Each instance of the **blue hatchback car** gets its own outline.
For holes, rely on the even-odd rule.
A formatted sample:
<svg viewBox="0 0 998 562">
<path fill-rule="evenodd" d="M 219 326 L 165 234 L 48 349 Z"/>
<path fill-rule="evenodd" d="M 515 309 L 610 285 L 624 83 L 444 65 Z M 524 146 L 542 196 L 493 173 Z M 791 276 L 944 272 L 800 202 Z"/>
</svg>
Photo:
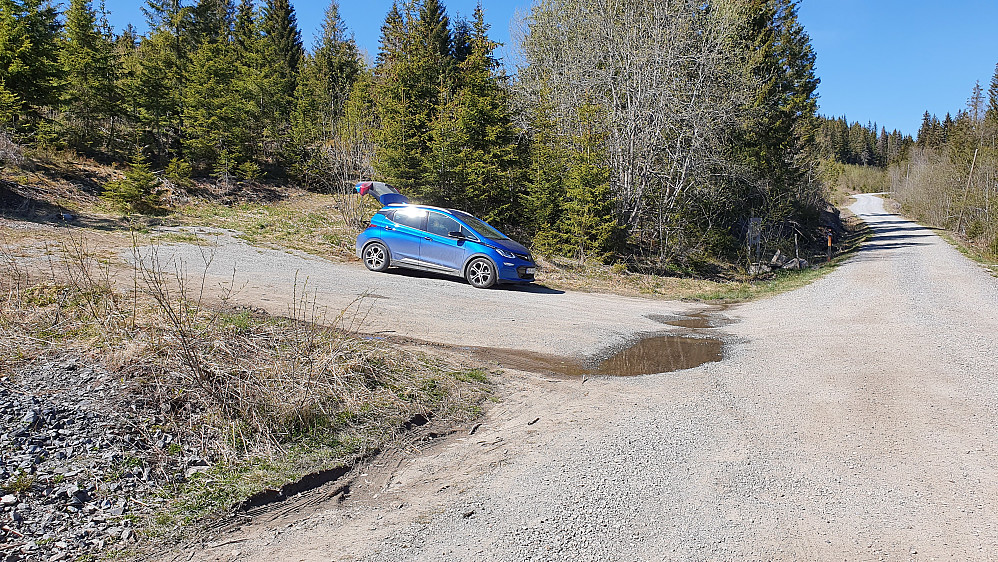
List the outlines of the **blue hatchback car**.
<svg viewBox="0 0 998 562">
<path fill-rule="evenodd" d="M 369 270 L 380 272 L 394 266 L 460 275 L 477 288 L 488 288 L 500 283 L 528 283 L 534 280 L 536 265 L 529 251 L 523 246 L 507 237 L 484 221 L 462 211 L 402 203 L 386 205 L 372 217 L 370 225 L 357 237 L 356 252 Z"/>
</svg>

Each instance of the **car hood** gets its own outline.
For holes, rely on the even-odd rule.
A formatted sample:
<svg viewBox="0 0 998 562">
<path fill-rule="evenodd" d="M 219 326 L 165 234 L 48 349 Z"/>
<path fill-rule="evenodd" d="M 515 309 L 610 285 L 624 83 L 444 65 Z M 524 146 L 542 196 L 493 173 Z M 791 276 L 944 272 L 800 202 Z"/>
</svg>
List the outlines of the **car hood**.
<svg viewBox="0 0 998 562">
<path fill-rule="evenodd" d="M 490 245 L 496 246 L 507 251 L 512 252 L 517 254 L 530 255 L 530 253 L 528 249 L 519 243 L 511 239 L 497 240 L 489 239 L 488 241 Z"/>
</svg>

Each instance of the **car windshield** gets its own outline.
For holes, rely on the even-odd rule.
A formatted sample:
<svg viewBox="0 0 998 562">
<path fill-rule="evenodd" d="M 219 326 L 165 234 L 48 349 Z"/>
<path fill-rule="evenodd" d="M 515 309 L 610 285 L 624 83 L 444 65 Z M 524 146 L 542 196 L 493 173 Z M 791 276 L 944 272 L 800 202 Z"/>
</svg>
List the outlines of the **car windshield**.
<svg viewBox="0 0 998 562">
<path fill-rule="evenodd" d="M 464 212 L 457 211 L 453 211 L 454 215 L 464 221 L 467 225 L 487 238 L 494 240 L 505 240 L 509 238 L 484 221 Z"/>
</svg>

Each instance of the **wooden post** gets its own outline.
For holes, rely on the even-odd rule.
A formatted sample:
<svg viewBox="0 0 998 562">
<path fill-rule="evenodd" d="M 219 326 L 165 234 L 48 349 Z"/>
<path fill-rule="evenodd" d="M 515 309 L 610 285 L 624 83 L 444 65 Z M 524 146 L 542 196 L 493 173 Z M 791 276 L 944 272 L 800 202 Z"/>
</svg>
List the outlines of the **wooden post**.
<svg viewBox="0 0 998 562">
<path fill-rule="evenodd" d="M 956 231 L 959 235 L 961 231 L 962 223 L 968 194 L 972 179 L 972 175 L 975 167 L 979 149 L 975 149 L 975 151 L 966 187 L 963 196 Z"/>
</svg>

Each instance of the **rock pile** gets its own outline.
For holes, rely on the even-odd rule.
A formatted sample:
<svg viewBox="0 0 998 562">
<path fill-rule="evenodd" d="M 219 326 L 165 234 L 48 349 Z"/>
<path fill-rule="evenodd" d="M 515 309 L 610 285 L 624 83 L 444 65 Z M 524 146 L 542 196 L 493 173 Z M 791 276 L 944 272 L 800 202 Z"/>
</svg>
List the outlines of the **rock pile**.
<svg viewBox="0 0 998 562">
<path fill-rule="evenodd" d="M 180 446 L 178 438 L 163 431 L 165 420 L 149 401 L 127 390 L 126 384 L 101 369 L 72 356 L 38 361 L 16 373 L 0 375 L 0 561 L 27 560 L 68 560 L 138 540 L 135 523 L 161 506 L 164 500 L 155 493 L 182 479 L 188 469 L 206 464 L 193 453 Z"/>
</svg>

